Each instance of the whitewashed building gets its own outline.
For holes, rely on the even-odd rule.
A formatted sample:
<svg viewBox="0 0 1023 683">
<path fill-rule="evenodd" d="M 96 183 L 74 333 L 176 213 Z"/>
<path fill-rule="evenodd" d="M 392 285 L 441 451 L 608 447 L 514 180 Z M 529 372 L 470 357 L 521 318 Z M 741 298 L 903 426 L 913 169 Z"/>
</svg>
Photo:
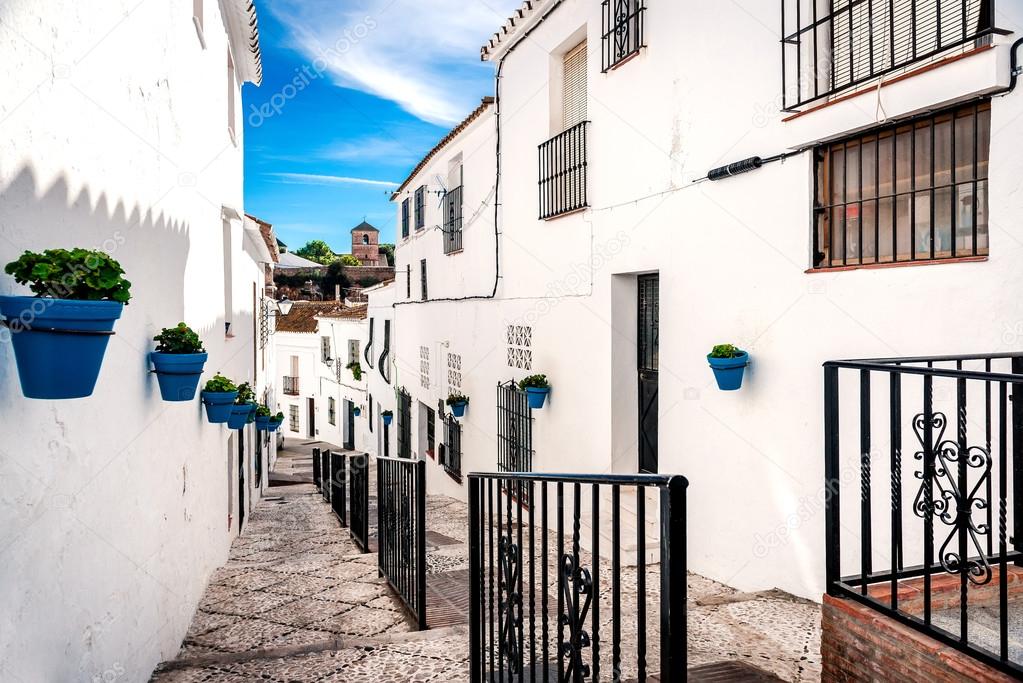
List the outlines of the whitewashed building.
<svg viewBox="0 0 1023 683">
<path fill-rule="evenodd" d="M 367 339 L 367 308 L 365 304 L 324 313 L 316 318 L 321 339 L 321 351 L 327 353 L 327 361 L 319 365 L 321 375 L 317 386 L 322 417 L 325 409 L 326 425 L 321 422 L 320 439 L 353 451 L 362 440 L 358 435 L 359 418 L 366 405 L 366 379 L 361 352 L 365 347 Z M 357 364 L 359 369 L 359 380 L 357 376 L 352 364 Z M 360 412 L 360 416 L 354 415 L 357 408 Z"/>
<path fill-rule="evenodd" d="M 376 455 L 391 456 L 396 454 L 394 441 L 395 427 L 394 423 L 386 425 L 382 413 L 390 411 L 393 417 L 396 407 L 395 384 L 400 370 L 396 367 L 394 350 L 395 330 L 395 301 L 396 281 L 390 281 L 365 289 L 368 298 L 366 328 L 366 340 L 361 355 L 367 394 L 365 407 L 356 423 L 356 448 Z"/>
<path fill-rule="evenodd" d="M 674 472 L 689 477 L 689 569 L 745 590 L 777 588 L 819 600 L 825 579 L 823 362 L 834 359 L 1002 351 L 1018 347 L 1020 263 L 1020 117 L 1023 105 L 1010 69 L 1012 34 L 1023 30 L 1023 10 L 1018 3 L 969 3 L 938 30 L 933 16 L 919 16 L 913 34 L 869 2 L 821 23 L 827 2 L 720 3 L 628 2 L 625 15 L 603 14 L 609 4 L 579 0 L 532 0 L 502 26 L 481 52 L 497 73 L 496 93 L 427 156 L 393 197 L 399 227 L 394 294 L 395 385 L 409 394 L 408 455 L 428 453 L 430 490 L 465 496 L 458 472 L 446 472 L 435 445 L 444 441 L 439 401 L 456 388 L 471 398 L 460 428 L 460 472 L 526 469 L 551 472 Z M 499 384 L 534 373 L 547 373 L 553 389 L 543 410 L 509 416 Z M 734 343 L 752 356 L 740 392 L 718 391 L 706 358 L 713 344 Z M 854 481 L 842 502 L 856 520 L 860 481 Z M 838 26 L 828 51 L 819 26 Z M 877 497 L 875 514 L 884 515 L 888 500 Z M 917 446 L 907 425 L 904 451 Z"/>
<path fill-rule="evenodd" d="M 146 680 L 157 663 L 176 654 L 211 572 L 223 563 L 244 516 L 266 485 L 273 444 L 255 441 L 254 428 L 236 431 L 208 423 L 200 402 L 163 403 L 147 358 L 159 329 L 184 321 L 199 333 L 209 354 L 204 380 L 219 371 L 270 396 L 275 391 L 257 342 L 267 268 L 274 260 L 258 230 L 244 220 L 241 97 L 243 83 L 260 83 L 261 65 L 255 9 L 243 0 L 143 3 L 123 1 L 35 3 L 17 0 L 0 7 L 0 56 L 4 64 L 0 105 L 0 261 L 7 263 L 26 250 L 79 246 L 107 251 L 120 262 L 132 284 L 132 298 L 116 325 L 93 396 L 80 400 L 44 401 L 23 398 L 10 344 L 0 345 L 0 412 L 8 428 L 0 460 L 4 489 L 0 497 L 0 584 L 6 624 L 0 631 L 0 679 L 34 681 Z M 5 274 L 0 280 L 3 294 L 25 291 Z"/>
</svg>

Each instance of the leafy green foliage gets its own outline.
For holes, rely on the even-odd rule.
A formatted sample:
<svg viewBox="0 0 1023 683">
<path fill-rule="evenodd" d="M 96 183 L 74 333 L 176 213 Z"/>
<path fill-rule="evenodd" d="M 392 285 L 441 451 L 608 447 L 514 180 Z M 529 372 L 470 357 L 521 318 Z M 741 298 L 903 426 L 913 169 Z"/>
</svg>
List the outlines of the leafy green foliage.
<svg viewBox="0 0 1023 683">
<path fill-rule="evenodd" d="M 363 372 L 361 366 L 360 362 L 352 362 L 347 365 L 346 368 L 352 371 L 353 377 L 356 381 L 361 381 Z"/>
<path fill-rule="evenodd" d="M 157 343 L 156 351 L 161 353 L 176 354 L 197 354 L 205 351 L 202 341 L 194 331 L 182 321 L 176 327 L 163 329 L 160 333 L 153 338 Z"/>
<path fill-rule="evenodd" d="M 549 388 L 549 383 L 545 374 L 535 374 L 526 377 L 519 382 L 519 388 L 523 390 L 530 388 Z"/>
<path fill-rule="evenodd" d="M 283 422 L 284 418 L 284 413 L 279 411 L 272 419 L 276 422 L 279 423 Z"/>
<path fill-rule="evenodd" d="M 126 303 L 131 299 L 130 282 L 122 277 L 124 271 L 118 262 L 102 251 L 74 248 L 69 250 L 55 249 L 46 250 L 41 253 L 26 251 L 17 260 L 6 264 L 5 272 L 13 276 L 18 283 L 28 285 L 35 296 L 77 300 L 109 300 Z"/>
<path fill-rule="evenodd" d="M 387 265 L 393 266 L 395 262 L 394 255 L 395 245 L 391 243 L 383 243 L 379 245 L 379 252 L 386 255 L 387 259 Z"/>
<path fill-rule="evenodd" d="M 213 393 L 225 393 L 237 391 L 238 387 L 229 379 L 218 373 L 206 383 L 204 390 Z"/>
<path fill-rule="evenodd" d="M 459 403 L 463 403 L 467 404 L 469 401 L 468 397 L 460 393 L 453 393 L 446 399 L 446 404 L 450 406 Z"/>
<path fill-rule="evenodd" d="M 345 254 L 338 259 L 341 264 L 347 266 L 361 266 L 361 262 L 358 258 L 353 255 Z"/>
<path fill-rule="evenodd" d="M 258 405 L 256 411 L 256 416 L 261 417 L 270 417 L 272 414 L 270 410 L 267 406 L 263 405 Z"/>
<path fill-rule="evenodd" d="M 393 411 L 389 410 L 384 410 L 379 414 L 383 417 L 389 417 L 393 416 Z"/>
<path fill-rule="evenodd" d="M 236 404 L 241 405 L 255 401 L 255 394 L 251 386 L 247 381 L 238 386 L 238 395 L 236 399 Z"/>
<path fill-rule="evenodd" d="M 729 359 L 741 356 L 744 352 L 731 344 L 722 344 L 720 345 L 715 345 L 712 349 L 710 356 L 712 358 Z"/>
<path fill-rule="evenodd" d="M 297 255 L 324 265 L 328 265 L 337 260 L 337 256 L 326 242 L 322 240 L 311 240 L 294 252 Z"/>
</svg>

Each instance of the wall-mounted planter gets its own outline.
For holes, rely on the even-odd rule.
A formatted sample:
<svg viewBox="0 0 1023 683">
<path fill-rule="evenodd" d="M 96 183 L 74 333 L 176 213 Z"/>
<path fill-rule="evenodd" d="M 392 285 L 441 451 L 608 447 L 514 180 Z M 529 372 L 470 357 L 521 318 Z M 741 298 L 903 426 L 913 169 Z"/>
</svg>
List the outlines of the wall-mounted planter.
<svg viewBox="0 0 1023 683">
<path fill-rule="evenodd" d="M 393 416 L 392 414 L 382 414 L 381 417 L 385 426 L 392 424 Z"/>
<path fill-rule="evenodd" d="M 275 418 L 271 418 L 269 422 L 267 427 L 267 431 L 272 432 L 277 432 L 281 425 L 284 420 L 278 420 Z"/>
<path fill-rule="evenodd" d="M 250 414 L 254 412 L 255 408 L 255 403 L 246 403 L 242 404 L 235 404 L 231 406 L 229 417 L 227 422 L 229 429 L 242 429 L 247 424 Z"/>
<path fill-rule="evenodd" d="M 21 296 L 1 296 L 0 311 L 8 322 L 23 394 L 28 398 L 43 399 L 66 399 L 87 397 L 93 393 L 114 323 L 122 314 L 124 304 L 114 301 L 69 300 Z"/>
<path fill-rule="evenodd" d="M 238 395 L 238 391 L 228 392 L 212 392 L 202 391 L 202 401 L 206 408 L 208 422 L 216 424 L 228 422 L 232 414 L 232 410 L 234 402 Z"/>
<path fill-rule="evenodd" d="M 450 405 L 452 413 L 454 417 L 459 418 L 464 417 L 465 413 L 468 403 L 460 401 L 460 402 L 451 403 Z"/>
<path fill-rule="evenodd" d="M 353 407 L 353 415 L 358 418 L 361 414 L 361 408 L 357 407 Z"/>
<path fill-rule="evenodd" d="M 208 357 L 208 353 L 180 354 L 164 353 L 155 351 L 150 353 L 150 359 L 154 366 L 163 400 L 170 402 L 190 401 L 194 398 L 201 375 Z"/>
<path fill-rule="evenodd" d="M 738 390 L 741 386 L 745 368 L 749 362 L 749 354 L 741 351 L 741 354 L 732 358 L 715 358 L 708 355 L 707 359 L 714 373 L 719 389 L 725 391 L 731 391 Z"/>
<path fill-rule="evenodd" d="M 550 387 L 526 387 L 525 389 L 527 396 L 528 407 L 535 410 L 542 409 L 544 405 L 550 390 Z"/>
<path fill-rule="evenodd" d="M 257 430 L 262 431 L 270 431 L 271 416 L 265 416 L 255 415 L 255 422 Z"/>
</svg>

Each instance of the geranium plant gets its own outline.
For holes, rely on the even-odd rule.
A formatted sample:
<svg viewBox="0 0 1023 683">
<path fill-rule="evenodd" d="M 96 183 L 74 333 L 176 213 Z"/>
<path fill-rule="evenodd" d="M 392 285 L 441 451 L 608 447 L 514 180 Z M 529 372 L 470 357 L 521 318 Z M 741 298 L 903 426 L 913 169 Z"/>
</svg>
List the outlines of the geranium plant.
<svg viewBox="0 0 1023 683">
<path fill-rule="evenodd" d="M 124 271 L 117 261 L 104 252 L 79 248 L 66 249 L 48 249 L 40 253 L 26 251 L 15 261 L 8 263 L 5 268 L 6 273 L 13 276 L 19 284 L 28 285 L 35 296 L 77 300 L 108 300 L 127 304 L 131 298 L 130 289 L 131 283 L 123 277 Z"/>
<path fill-rule="evenodd" d="M 546 389 L 550 387 L 548 380 L 545 374 L 535 374 L 526 377 L 519 382 L 519 389 L 526 390 L 530 388 L 542 389 Z"/>
<path fill-rule="evenodd" d="M 345 367 L 352 372 L 353 378 L 357 381 L 361 381 L 363 373 L 360 362 L 354 361 Z"/>
<path fill-rule="evenodd" d="M 173 354 L 194 354 L 206 352 L 204 346 L 199 336 L 182 321 L 177 326 L 170 328 L 163 328 L 161 332 L 153 338 L 157 343 L 156 351 L 160 353 Z"/>
<path fill-rule="evenodd" d="M 238 387 L 229 379 L 218 373 L 212 379 L 208 380 L 203 390 L 211 393 L 228 393 L 238 391 Z"/>
<path fill-rule="evenodd" d="M 236 404 L 242 405 L 243 404 L 248 404 L 254 402 L 255 398 L 255 394 L 248 382 L 245 382 L 237 386 L 238 394 L 235 400 Z"/>
</svg>

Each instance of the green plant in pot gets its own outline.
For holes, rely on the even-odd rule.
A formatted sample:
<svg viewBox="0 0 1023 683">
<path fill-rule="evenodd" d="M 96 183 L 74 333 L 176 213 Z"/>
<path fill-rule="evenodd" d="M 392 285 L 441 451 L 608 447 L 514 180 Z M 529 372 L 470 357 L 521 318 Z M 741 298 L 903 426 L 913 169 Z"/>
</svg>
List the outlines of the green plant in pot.
<svg viewBox="0 0 1023 683">
<path fill-rule="evenodd" d="M 284 413 L 279 411 L 269 419 L 269 431 L 276 432 L 280 427 L 284 420 Z"/>
<path fill-rule="evenodd" d="M 352 373 L 353 377 L 355 381 L 361 381 L 363 373 L 360 362 L 354 361 L 346 366 Z"/>
<path fill-rule="evenodd" d="M 207 382 L 202 393 L 202 400 L 206 408 L 208 422 L 213 423 L 227 423 L 231 417 L 233 404 L 238 394 L 238 387 L 229 379 L 218 373 Z"/>
<path fill-rule="evenodd" d="M 231 413 L 228 422 L 229 429 L 242 429 L 256 409 L 254 392 L 247 381 L 238 385 L 237 391 L 237 395 L 231 408 Z"/>
<path fill-rule="evenodd" d="M 255 421 L 257 429 L 261 431 L 270 431 L 269 426 L 273 414 L 267 406 L 261 404 L 256 407 L 255 414 Z"/>
<path fill-rule="evenodd" d="M 153 338 L 157 343 L 156 350 L 148 354 L 154 366 L 163 400 L 173 402 L 193 400 L 208 355 L 199 336 L 182 321 L 176 327 L 165 328 Z"/>
<path fill-rule="evenodd" d="M 130 282 L 123 277 L 124 271 L 118 262 L 102 251 L 75 248 L 46 250 L 40 253 L 26 251 L 16 260 L 7 264 L 4 270 L 18 283 L 29 287 L 34 296 L 0 296 L 0 307 L 13 347 L 23 394 L 28 398 L 49 399 L 83 398 L 92 394 L 115 322 L 130 299 Z"/>
<path fill-rule="evenodd" d="M 464 416 L 466 408 L 469 402 L 469 398 L 463 394 L 456 392 L 449 395 L 446 401 L 447 405 L 451 408 L 452 414 L 456 417 L 460 418 Z"/>
<path fill-rule="evenodd" d="M 550 386 L 545 374 L 535 374 L 526 377 L 519 382 L 519 388 L 526 392 L 528 405 L 530 409 L 542 409 L 550 390 Z"/>
<path fill-rule="evenodd" d="M 714 373 L 719 389 L 726 391 L 738 390 L 741 386 L 745 368 L 749 363 L 749 357 L 748 353 L 731 344 L 721 344 L 713 347 L 707 358 L 710 366 Z"/>
</svg>

